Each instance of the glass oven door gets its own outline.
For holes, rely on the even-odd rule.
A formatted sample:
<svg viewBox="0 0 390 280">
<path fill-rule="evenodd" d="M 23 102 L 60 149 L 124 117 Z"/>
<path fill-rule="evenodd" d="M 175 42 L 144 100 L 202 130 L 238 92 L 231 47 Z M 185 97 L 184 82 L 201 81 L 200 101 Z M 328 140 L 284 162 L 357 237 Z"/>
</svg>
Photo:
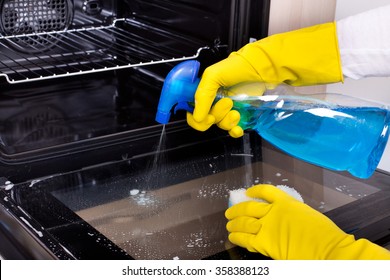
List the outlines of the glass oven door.
<svg viewBox="0 0 390 280">
<path fill-rule="evenodd" d="M 229 190 L 245 187 L 260 183 L 287 185 L 299 191 L 307 204 L 331 217 L 343 230 L 379 243 L 383 245 L 389 237 L 390 197 L 389 175 L 377 172 L 368 180 L 358 180 L 346 174 L 332 172 L 294 159 L 263 142 L 257 134 L 247 133 L 242 139 L 232 139 L 217 129 L 204 133 L 195 132 L 177 123 L 174 131 L 170 129 L 162 133 L 157 133 L 153 141 L 155 152 L 128 156 L 125 151 L 149 143 L 145 139 L 124 143 L 116 148 L 122 150 L 122 159 L 115 160 L 69 172 L 12 185 L 4 183 L 1 192 L 8 208 L 19 222 L 29 229 L 30 233 L 58 258 L 93 259 L 259 259 L 266 258 L 259 254 L 253 254 L 228 242 L 224 212 L 227 208 Z M 179 139 L 191 139 L 190 143 Z"/>
</svg>

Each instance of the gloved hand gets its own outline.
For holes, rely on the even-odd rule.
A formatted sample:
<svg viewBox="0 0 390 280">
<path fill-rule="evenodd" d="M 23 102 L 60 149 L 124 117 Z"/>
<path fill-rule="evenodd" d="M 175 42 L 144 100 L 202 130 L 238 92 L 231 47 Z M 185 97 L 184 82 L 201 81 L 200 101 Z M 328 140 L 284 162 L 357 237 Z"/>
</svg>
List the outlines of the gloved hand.
<svg viewBox="0 0 390 280">
<path fill-rule="evenodd" d="M 390 251 L 375 244 L 365 239 L 356 240 L 352 235 L 347 234 L 343 231 L 327 217 L 309 206 L 301 202 L 284 192 L 271 185 L 258 185 L 248 189 L 246 193 L 248 196 L 263 199 L 270 203 L 251 201 L 243 202 L 230 207 L 225 214 L 226 218 L 230 220 L 227 224 L 227 229 L 230 233 L 229 240 L 236 245 L 246 248 L 252 252 L 257 252 L 274 259 L 390 259 Z"/>
<path fill-rule="evenodd" d="M 211 109 L 203 120 L 199 122 L 196 121 L 191 113 L 187 112 L 187 123 L 192 127 L 200 131 L 204 131 L 208 129 L 211 125 L 215 124 L 222 129 L 227 130 L 232 138 L 237 138 L 243 136 L 244 132 L 242 128 L 238 125 L 240 118 L 240 114 L 237 110 L 232 110 L 233 105 L 233 101 L 228 98 L 222 98 L 211 107 Z"/>
<path fill-rule="evenodd" d="M 286 83 L 295 86 L 313 85 L 338 82 L 343 80 L 337 42 L 335 23 L 328 23 L 279 34 L 273 35 L 253 43 L 249 43 L 238 51 L 231 53 L 229 57 L 209 67 L 205 70 L 195 95 L 195 108 L 193 114 L 187 114 L 188 124 L 194 128 L 201 131 L 207 130 L 214 122 L 223 129 L 228 130 L 230 135 L 234 137 L 239 137 L 243 135 L 243 131 L 238 128 L 239 112 L 232 113 L 224 100 L 222 105 L 210 110 L 216 96 L 217 90 L 221 87 L 229 87 L 244 82 L 262 82 L 272 84 Z"/>
</svg>

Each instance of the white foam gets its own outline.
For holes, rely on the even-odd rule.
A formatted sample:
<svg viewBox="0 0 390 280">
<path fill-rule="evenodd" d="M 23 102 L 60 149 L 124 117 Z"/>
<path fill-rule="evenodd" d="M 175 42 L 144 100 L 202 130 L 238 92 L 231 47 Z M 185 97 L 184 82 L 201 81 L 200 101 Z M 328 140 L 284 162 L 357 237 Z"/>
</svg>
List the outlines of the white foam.
<svg viewBox="0 0 390 280">
<path fill-rule="evenodd" d="M 295 189 L 286 185 L 277 185 L 276 187 L 281 190 L 285 192 L 293 197 L 299 201 L 304 202 L 304 201 L 300 193 Z"/>
<path fill-rule="evenodd" d="M 250 197 L 246 195 L 246 189 L 242 188 L 239 189 L 230 191 L 229 196 L 229 207 L 233 205 L 237 204 L 241 202 L 252 200 L 256 200 L 264 202 L 264 200 L 255 199 Z"/>
<path fill-rule="evenodd" d="M 230 191 L 229 196 L 229 207 L 238 203 L 246 201 L 253 200 L 262 202 L 266 202 L 264 200 L 260 199 L 252 198 L 246 195 L 246 189 L 242 188 L 239 189 Z M 276 185 L 277 188 L 285 192 L 293 197 L 299 201 L 304 202 L 304 201 L 300 193 L 293 188 L 285 185 Z"/>
<path fill-rule="evenodd" d="M 137 189 L 133 189 L 131 190 L 130 191 L 130 195 L 132 196 L 137 195 L 140 191 Z"/>
</svg>

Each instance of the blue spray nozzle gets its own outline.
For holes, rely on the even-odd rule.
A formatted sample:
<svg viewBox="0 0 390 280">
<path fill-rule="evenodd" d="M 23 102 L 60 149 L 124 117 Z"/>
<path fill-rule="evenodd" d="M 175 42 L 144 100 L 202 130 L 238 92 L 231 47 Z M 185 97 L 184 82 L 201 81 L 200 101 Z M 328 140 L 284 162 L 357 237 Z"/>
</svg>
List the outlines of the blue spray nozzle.
<svg viewBox="0 0 390 280">
<path fill-rule="evenodd" d="M 190 104 L 194 102 L 194 96 L 200 80 L 198 76 L 200 65 L 199 61 L 193 60 L 188 60 L 177 65 L 170 71 L 165 79 L 162 90 L 158 106 L 155 120 L 162 124 L 166 124 L 169 122 L 172 108 L 175 107 L 174 112 L 181 109 L 192 112 L 193 108 Z"/>
</svg>

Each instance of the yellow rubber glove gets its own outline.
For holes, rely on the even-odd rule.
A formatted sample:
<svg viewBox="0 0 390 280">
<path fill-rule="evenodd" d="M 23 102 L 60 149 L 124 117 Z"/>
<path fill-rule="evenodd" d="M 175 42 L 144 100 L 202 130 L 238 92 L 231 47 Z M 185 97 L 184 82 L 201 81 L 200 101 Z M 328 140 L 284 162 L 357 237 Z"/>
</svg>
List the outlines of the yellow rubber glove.
<svg viewBox="0 0 390 280">
<path fill-rule="evenodd" d="M 244 132 L 242 128 L 238 126 L 240 115 L 238 111 L 232 109 L 233 105 L 233 101 L 228 98 L 222 98 L 213 106 L 211 108 L 210 112 L 206 116 L 204 120 L 200 122 L 195 121 L 191 113 L 187 112 L 187 123 L 192 127 L 200 131 L 204 131 L 208 129 L 211 125 L 215 124 L 222 129 L 227 130 L 232 137 L 237 138 L 243 136 Z"/>
<path fill-rule="evenodd" d="M 205 131 L 214 123 L 223 129 L 228 130 L 233 137 L 240 137 L 244 132 L 237 127 L 239 119 L 239 113 L 235 112 L 232 117 L 226 103 L 218 109 L 211 110 L 217 91 L 221 87 L 229 87 L 244 82 L 262 82 L 272 84 L 286 83 L 295 86 L 313 85 L 339 82 L 343 79 L 338 48 L 335 23 L 326 23 L 289 32 L 273 35 L 253 43 L 248 44 L 236 52 L 232 52 L 229 57 L 209 67 L 205 70 L 195 95 L 195 107 L 193 115 L 187 113 L 187 121 L 190 126 L 201 131 Z"/>
<path fill-rule="evenodd" d="M 375 244 L 365 239 L 356 240 L 352 235 L 347 234 L 328 218 L 324 215 L 282 191 L 271 185 L 258 185 L 248 189 L 246 194 L 251 197 L 263 199 L 270 203 L 251 201 L 243 202 L 230 207 L 225 214 L 226 218 L 230 220 L 227 224 L 227 229 L 230 233 L 229 240 L 236 245 L 246 248 L 252 252 L 257 252 L 274 259 L 390 259 L 390 251 Z"/>
</svg>

